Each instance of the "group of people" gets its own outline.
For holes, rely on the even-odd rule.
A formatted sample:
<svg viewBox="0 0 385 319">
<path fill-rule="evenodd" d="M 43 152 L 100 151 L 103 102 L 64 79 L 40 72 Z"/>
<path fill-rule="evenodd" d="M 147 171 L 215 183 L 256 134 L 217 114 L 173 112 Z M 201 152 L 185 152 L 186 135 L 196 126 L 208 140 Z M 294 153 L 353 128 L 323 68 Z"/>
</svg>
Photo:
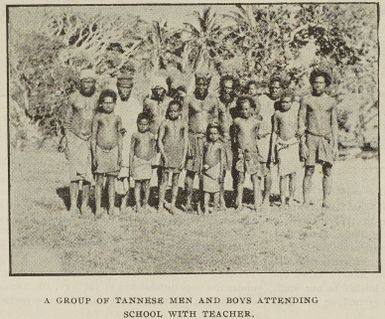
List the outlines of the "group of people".
<svg viewBox="0 0 385 319">
<path fill-rule="evenodd" d="M 331 83 L 330 75 L 323 71 L 313 70 L 310 75 L 311 92 L 300 99 L 285 85 L 280 77 L 271 77 L 267 94 L 258 95 L 258 84 L 254 81 L 249 81 L 241 86 L 238 80 L 230 75 L 221 76 L 218 95 L 210 91 L 211 76 L 207 73 L 195 73 L 195 88 L 190 95 L 183 86 L 171 90 L 164 78 L 154 77 L 151 81 L 151 92 L 141 103 L 131 95 L 134 82 L 132 73 L 120 73 L 117 78 L 116 91 L 108 88 L 96 94 L 96 75 L 90 70 L 83 70 L 80 75 L 80 89 L 70 96 L 64 129 L 66 155 L 69 160 L 71 211 L 78 214 L 77 204 L 80 186 L 82 188 L 81 213 L 87 211 L 90 187 L 95 180 L 95 216 L 102 216 L 102 195 L 104 187 L 108 189 L 108 214 L 113 214 L 116 191 L 122 195 L 121 210 L 127 208 L 130 186 L 134 182 L 136 212 L 147 208 L 149 199 L 151 178 L 155 170 L 158 178 L 158 211 L 175 212 L 181 171 L 186 170 L 185 188 L 186 195 L 185 211 L 208 212 L 225 209 L 224 184 L 226 174 L 230 174 L 233 180 L 231 205 L 240 210 L 242 205 L 245 177 L 250 176 L 253 188 L 255 210 L 270 205 L 272 183 L 271 168 L 277 164 L 280 178 L 280 203 L 282 207 L 293 204 L 297 174 L 305 162 L 305 171 L 303 183 L 303 204 L 310 204 L 311 182 L 316 162 L 321 164 L 323 173 L 323 207 L 329 207 L 330 201 L 332 165 L 337 155 L 337 130 L 336 101 L 324 91 Z M 170 179 L 172 186 L 171 203 L 166 202 L 166 190 Z M 197 176 L 199 181 L 198 197 L 193 196 L 194 181 Z"/>
</svg>

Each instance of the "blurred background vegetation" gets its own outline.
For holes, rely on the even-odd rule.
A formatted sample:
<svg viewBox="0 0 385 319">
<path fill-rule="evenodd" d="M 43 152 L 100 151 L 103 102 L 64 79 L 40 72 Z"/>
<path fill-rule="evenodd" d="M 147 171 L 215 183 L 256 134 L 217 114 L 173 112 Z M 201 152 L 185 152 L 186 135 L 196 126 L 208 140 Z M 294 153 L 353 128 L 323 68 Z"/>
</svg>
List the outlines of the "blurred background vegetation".
<svg viewBox="0 0 385 319">
<path fill-rule="evenodd" d="M 122 69 L 135 70 L 135 88 L 133 93 L 141 100 L 149 91 L 149 78 L 153 73 L 162 74 L 169 79 L 170 86 L 176 87 L 182 84 L 191 89 L 194 71 L 208 68 L 213 74 L 212 89 L 217 90 L 220 75 L 227 74 L 254 79 L 259 83 L 261 93 L 265 92 L 268 79 L 275 74 L 282 75 L 288 85 L 296 84 L 296 92 L 299 97 L 309 91 L 308 77 L 311 70 L 316 67 L 325 69 L 332 74 L 333 83 L 328 92 L 338 100 L 340 150 L 357 149 L 376 153 L 378 148 L 378 73 L 377 8 L 375 4 L 284 4 L 280 5 L 229 5 L 219 13 L 216 6 L 202 6 L 195 10 L 178 27 L 166 20 L 150 20 L 130 13 L 130 6 L 121 7 L 114 11 L 102 10 L 77 10 L 77 7 L 45 8 L 29 24 L 18 12 L 19 8 L 10 8 L 9 41 L 9 105 L 10 139 L 12 147 L 20 149 L 56 144 L 60 134 L 63 110 L 66 105 L 68 95 L 76 89 L 79 70 L 92 67 L 98 75 L 98 88 L 114 85 L 117 73 Z M 171 6 L 168 10 L 178 17 L 178 6 Z M 34 15 L 37 8 L 29 8 L 29 15 Z"/>
</svg>

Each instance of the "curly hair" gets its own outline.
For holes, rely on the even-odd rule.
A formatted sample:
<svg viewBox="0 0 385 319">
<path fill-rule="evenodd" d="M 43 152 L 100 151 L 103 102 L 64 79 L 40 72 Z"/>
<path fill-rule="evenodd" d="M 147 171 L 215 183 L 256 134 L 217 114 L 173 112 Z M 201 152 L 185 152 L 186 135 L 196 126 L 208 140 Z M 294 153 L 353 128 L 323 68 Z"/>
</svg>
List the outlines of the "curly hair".
<svg viewBox="0 0 385 319">
<path fill-rule="evenodd" d="M 239 111 L 241 107 L 243 102 L 247 100 L 249 102 L 250 106 L 252 109 L 256 109 L 256 105 L 254 100 L 251 96 L 243 95 L 239 97 L 236 102 L 236 107 Z"/>
<path fill-rule="evenodd" d="M 316 78 L 319 77 L 323 77 L 325 81 L 327 87 L 328 86 L 332 83 L 332 81 L 331 77 L 329 73 L 325 71 L 317 69 L 314 69 L 311 73 L 309 79 L 310 83 L 313 84 Z"/>
<path fill-rule="evenodd" d="M 114 103 L 116 103 L 117 97 L 117 96 L 116 92 L 110 89 L 106 89 L 101 92 L 99 97 L 98 102 L 99 105 L 103 103 L 105 98 L 107 97 L 111 97 L 112 98 Z"/>
</svg>

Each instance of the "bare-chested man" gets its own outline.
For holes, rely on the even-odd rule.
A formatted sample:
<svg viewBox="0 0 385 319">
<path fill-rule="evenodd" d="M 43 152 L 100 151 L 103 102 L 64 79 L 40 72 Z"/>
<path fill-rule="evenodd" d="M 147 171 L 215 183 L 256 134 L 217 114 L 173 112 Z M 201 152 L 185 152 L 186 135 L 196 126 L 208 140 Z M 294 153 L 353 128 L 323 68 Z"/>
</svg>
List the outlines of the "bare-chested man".
<svg viewBox="0 0 385 319">
<path fill-rule="evenodd" d="M 166 93 L 168 86 L 165 79 L 163 77 L 154 75 L 151 80 L 151 95 L 145 98 L 143 104 L 143 112 L 148 114 L 150 121 L 150 131 L 155 137 L 157 141 L 158 138 L 159 128 L 162 121 L 166 119 L 166 114 L 168 106 L 172 99 L 166 95 Z M 155 167 L 158 179 L 158 182 L 162 179 L 162 170 L 160 166 L 160 154 L 158 149 L 157 155 L 154 160 L 153 166 Z"/>
<path fill-rule="evenodd" d="M 312 93 L 303 97 L 301 103 L 299 117 L 300 133 L 302 133 L 301 144 L 301 157 L 305 162 L 305 174 L 303 184 L 303 190 L 304 204 L 310 204 L 311 183 L 311 179 L 314 172 L 315 164 L 318 163 L 322 165 L 323 177 L 322 188 L 323 186 L 323 201 L 322 206 L 326 208 L 330 206 L 331 180 L 332 165 L 338 155 L 337 124 L 336 101 L 324 91 L 331 83 L 331 78 L 326 72 L 318 70 L 313 70 L 310 75 L 310 82 L 312 86 Z"/>
<path fill-rule="evenodd" d="M 169 209 L 170 213 L 174 214 L 176 209 L 176 202 L 178 191 L 178 183 L 181 170 L 184 169 L 186 159 L 188 143 L 188 132 L 187 123 L 181 118 L 182 104 L 180 101 L 175 100 L 170 102 L 167 113 L 167 118 L 161 124 L 159 131 L 158 145 L 161 155 L 162 178 L 159 182 L 159 205 L 158 210 L 162 211 L 164 206 L 168 209 L 165 199 L 166 188 L 170 175 L 172 175 L 172 192 L 171 205 Z"/>
<path fill-rule="evenodd" d="M 206 139 L 206 130 L 209 123 L 214 122 L 218 122 L 218 100 L 214 94 L 209 93 L 209 87 L 211 78 L 208 74 L 202 73 L 195 74 L 195 89 L 193 95 L 185 97 L 185 105 L 189 110 L 188 129 L 189 127 L 189 152 L 186 166 L 187 202 L 186 209 L 191 212 L 192 208 L 191 203 L 192 198 L 193 186 L 195 175 L 198 174 L 200 181 L 199 185 L 200 189 L 200 194 L 202 194 L 202 188 L 201 177 L 203 157 L 203 145 Z M 200 205 L 201 201 L 199 199 L 198 204 L 198 214 L 201 208 Z"/>
<path fill-rule="evenodd" d="M 278 162 L 278 173 L 280 177 L 280 194 L 281 208 L 286 205 L 287 191 L 286 193 L 287 184 L 289 189 L 289 199 L 287 204 L 290 206 L 294 203 L 294 199 L 296 184 L 296 175 L 300 167 L 298 132 L 298 103 L 294 103 L 294 94 L 290 91 L 285 91 L 281 96 L 278 106 L 273 117 L 272 148 L 271 153 L 271 163 Z"/>
<path fill-rule="evenodd" d="M 132 134 L 136 131 L 136 122 L 138 114 L 141 113 L 143 108 L 138 99 L 132 96 L 132 90 L 134 85 L 133 74 L 132 72 L 126 72 L 124 73 L 120 73 L 117 78 L 117 85 L 118 97 L 114 113 L 120 116 L 122 121 L 122 165 L 118 176 L 117 185 L 117 193 L 123 195 L 120 208 L 121 211 L 125 210 L 127 206 L 130 186 L 129 181 L 129 158 L 131 138 Z"/>
<path fill-rule="evenodd" d="M 69 105 L 64 122 L 64 134 L 66 138 L 66 156 L 69 162 L 70 174 L 70 210 L 72 214 L 78 214 L 77 204 L 80 185 L 82 185 L 82 200 L 80 209 L 80 213 L 84 214 L 88 204 L 90 186 L 93 181 L 91 169 L 91 147 L 90 143 L 92 120 L 98 105 L 97 101 L 98 97 L 96 93 L 96 76 L 92 70 L 81 70 L 80 77 L 80 89 L 69 97 Z"/>
<path fill-rule="evenodd" d="M 257 109 L 261 118 L 261 124 L 258 136 L 257 144 L 261 158 L 261 167 L 260 174 L 263 179 L 264 177 L 264 187 L 263 206 L 270 206 L 270 196 L 272 185 L 272 181 L 271 172 L 269 167 L 271 138 L 272 126 L 272 118 L 275 111 L 275 103 L 279 99 L 282 87 L 282 80 L 277 77 L 272 77 L 269 83 L 269 93 L 266 95 L 261 95 L 256 99 Z"/>
<path fill-rule="evenodd" d="M 154 76 L 151 81 L 151 95 L 145 98 L 143 104 L 143 111 L 149 115 L 150 119 L 150 131 L 154 136 L 158 135 L 159 128 L 162 121 L 165 120 L 166 116 L 167 109 L 169 104 L 172 99 L 166 95 L 167 85 L 166 81 L 162 77 Z"/>
<path fill-rule="evenodd" d="M 240 116 L 234 120 L 234 143 L 236 152 L 235 154 L 237 159 L 236 168 L 238 176 L 237 177 L 237 193 L 236 206 L 238 211 L 242 209 L 243 188 L 246 172 L 250 175 L 253 186 L 254 196 L 254 206 L 256 211 L 260 204 L 260 197 L 261 195 L 258 174 L 260 167 L 260 157 L 257 146 L 257 136 L 260 125 L 260 120 L 253 115 L 253 110 L 255 106 L 253 99 L 247 96 L 238 97 L 237 106 L 240 111 Z"/>
<path fill-rule="evenodd" d="M 235 177 L 236 173 L 233 164 L 233 155 L 231 139 L 232 131 L 232 124 L 234 119 L 240 115 L 238 113 L 237 115 L 235 86 L 236 82 L 235 80 L 231 75 L 227 75 L 222 77 L 220 81 L 219 104 L 219 122 L 222 134 L 222 140 L 224 144 L 225 152 L 225 160 L 223 168 L 224 168 L 223 176 L 225 177 L 226 171 L 230 171 L 233 179 L 233 191 L 235 188 Z M 222 183 L 220 193 L 220 203 L 221 209 L 225 209 L 224 192 L 224 183 Z"/>
<path fill-rule="evenodd" d="M 102 217 L 101 207 L 102 191 L 105 177 L 107 180 L 108 194 L 109 196 L 108 215 L 112 216 L 114 212 L 115 196 L 115 180 L 120 170 L 122 155 L 122 141 L 121 126 L 122 124 L 120 116 L 114 113 L 114 109 L 116 104 L 117 96 L 115 92 L 111 90 L 103 90 L 100 95 L 99 100 L 100 109 L 94 116 L 92 124 L 92 133 L 91 142 L 96 181 L 95 189 L 96 217 Z"/>
</svg>

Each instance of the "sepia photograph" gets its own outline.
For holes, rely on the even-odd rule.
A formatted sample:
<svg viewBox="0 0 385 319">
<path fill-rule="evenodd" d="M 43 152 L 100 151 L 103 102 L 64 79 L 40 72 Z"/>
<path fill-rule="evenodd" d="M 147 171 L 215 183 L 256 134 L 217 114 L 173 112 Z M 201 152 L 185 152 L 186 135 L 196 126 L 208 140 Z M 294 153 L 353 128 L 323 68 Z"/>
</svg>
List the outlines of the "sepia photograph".
<svg viewBox="0 0 385 319">
<path fill-rule="evenodd" d="M 10 275 L 88 275 L 284 273 L 380 273 L 379 62 L 379 3 L 293 3 L 250 4 L 240 3 L 225 4 L 47 5 L 7 5 L 8 140 Z"/>
</svg>

